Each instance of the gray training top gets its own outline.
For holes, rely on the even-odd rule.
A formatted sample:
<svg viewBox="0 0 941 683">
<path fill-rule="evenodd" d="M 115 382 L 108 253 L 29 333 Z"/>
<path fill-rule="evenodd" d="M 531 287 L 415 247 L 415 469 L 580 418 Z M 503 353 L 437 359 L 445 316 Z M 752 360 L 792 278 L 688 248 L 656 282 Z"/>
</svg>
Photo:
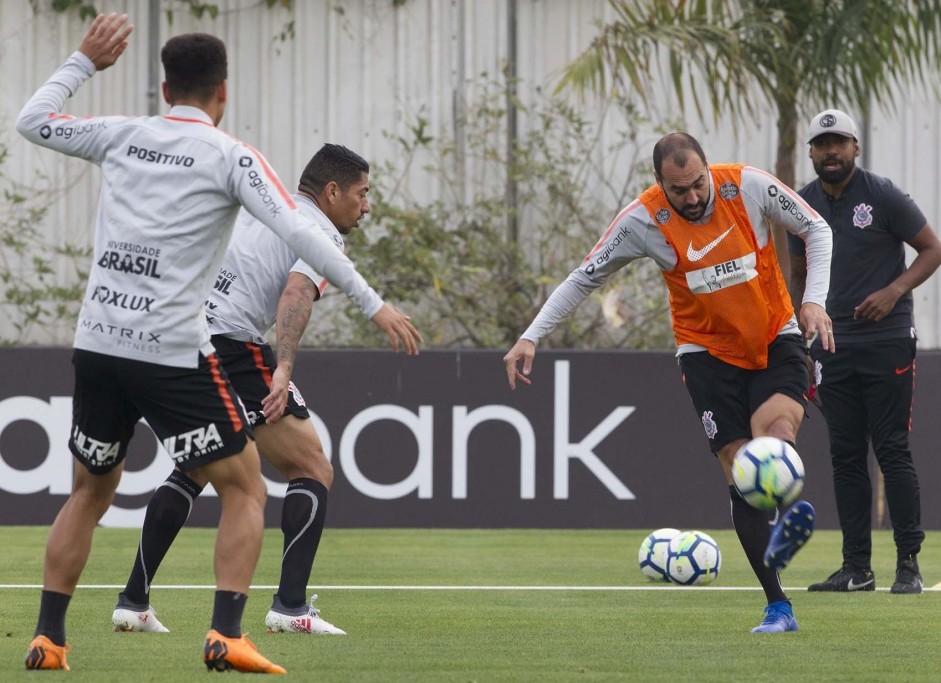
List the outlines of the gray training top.
<svg viewBox="0 0 941 683">
<path fill-rule="evenodd" d="M 900 298 L 891 312 L 878 323 L 864 318 L 854 319 L 854 309 L 870 294 L 890 284 L 906 269 L 904 243 L 915 236 L 928 221 L 910 196 L 897 187 L 888 179 L 858 167 L 840 197 L 836 200 L 825 192 L 819 178 L 808 184 L 798 192 L 827 222 L 833 231 L 833 246 L 830 285 L 825 307 L 833 323 L 836 344 L 869 342 L 887 339 L 913 337 L 913 298 L 910 291 Z M 804 256 L 804 242 L 788 233 L 789 253 Z"/>
<path fill-rule="evenodd" d="M 303 260 L 350 296 L 370 319 L 383 307 L 383 301 L 319 226 L 304 216 L 261 154 L 215 127 L 206 111 L 176 104 L 166 116 L 135 117 L 117 116 L 75 118 L 61 113 L 68 99 L 96 72 L 95 65 L 82 52 L 75 52 L 32 97 L 17 119 L 17 130 L 31 142 L 100 165 L 103 173 L 95 231 L 93 260 L 75 334 L 74 348 L 171 367 L 196 368 L 201 356 L 213 353 L 204 307 L 206 297 L 218 275 L 240 205 L 286 242 Z"/>
</svg>

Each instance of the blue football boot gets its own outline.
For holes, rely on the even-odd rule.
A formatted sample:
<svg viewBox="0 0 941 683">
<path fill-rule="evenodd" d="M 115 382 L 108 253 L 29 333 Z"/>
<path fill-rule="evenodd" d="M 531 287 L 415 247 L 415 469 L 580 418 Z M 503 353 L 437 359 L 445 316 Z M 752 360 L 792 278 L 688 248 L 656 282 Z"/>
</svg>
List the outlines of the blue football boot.
<svg viewBox="0 0 941 683">
<path fill-rule="evenodd" d="M 777 601 L 768 605 L 765 609 L 765 617 L 760 625 L 752 629 L 752 633 L 778 633 L 798 630 L 798 624 L 794 616 L 790 602 L 786 601 Z"/>
<path fill-rule="evenodd" d="M 795 503 L 785 514 L 772 531 L 768 546 L 764 556 L 764 563 L 766 567 L 779 571 L 783 570 L 789 563 L 797 552 L 810 538 L 813 532 L 815 516 L 814 508 L 809 502 L 801 500 Z"/>
</svg>

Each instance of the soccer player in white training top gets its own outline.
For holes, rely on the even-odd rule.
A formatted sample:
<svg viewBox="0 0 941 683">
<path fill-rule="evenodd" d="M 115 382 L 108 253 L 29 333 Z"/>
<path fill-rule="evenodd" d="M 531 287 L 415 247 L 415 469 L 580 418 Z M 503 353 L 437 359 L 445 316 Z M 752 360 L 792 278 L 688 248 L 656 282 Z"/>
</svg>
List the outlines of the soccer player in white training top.
<svg viewBox="0 0 941 683">
<path fill-rule="evenodd" d="M 215 548 L 216 594 L 211 626 L 204 642 L 203 659 L 209 669 L 284 673 L 284 669 L 263 657 L 241 632 L 241 619 L 261 545 L 265 491 L 250 423 L 213 350 L 203 305 L 215 280 L 240 204 L 289 243 L 304 260 L 357 301 L 365 314 L 388 333 L 394 346 L 415 354 L 421 337 L 405 315 L 381 300 L 317 226 L 303 217 L 262 154 L 217 129 L 227 102 L 227 63 L 224 43 L 211 35 L 189 34 L 171 38 L 160 51 L 166 75 L 162 93 L 172 108 L 167 116 L 141 117 L 114 116 L 77 118 L 61 113 L 66 102 L 95 72 L 112 66 L 125 50 L 133 28 L 124 14 L 96 17 L 78 49 L 27 102 L 17 121 L 17 130 L 32 142 L 101 165 L 103 176 L 95 233 L 93 261 L 74 339 L 75 384 L 70 449 L 77 460 L 72 492 L 52 526 L 46 550 L 42 596 L 35 635 L 26 656 L 27 669 L 68 669 L 65 613 L 90 551 L 95 526 L 110 504 L 119 483 L 128 443 L 142 416 L 183 471 L 199 471 L 213 484 L 223 504 Z"/>
<path fill-rule="evenodd" d="M 314 301 L 318 299 L 325 284 L 323 278 L 296 256 L 293 250 L 244 209 L 239 215 L 230 245 L 207 303 L 207 316 L 214 346 L 229 379 L 245 405 L 261 456 L 273 464 L 288 482 L 280 523 L 284 536 L 279 587 L 264 623 L 269 632 L 346 634 L 328 622 L 306 597 L 306 588 L 322 534 L 333 472 L 300 392 L 291 380 L 298 345 L 307 325 Z M 149 501 L 134 567 L 111 618 L 118 631 L 167 632 L 150 605 L 150 588 L 159 566 L 190 513 L 192 503 L 206 484 L 205 478 L 176 468 Z M 369 165 L 362 157 L 342 146 L 326 143 L 311 159 L 301 175 L 295 200 L 303 214 L 319 225 L 342 252 L 344 245 L 343 236 L 350 233 L 368 211 Z M 276 326 L 276 349 L 266 343 L 264 334 Z"/>
</svg>

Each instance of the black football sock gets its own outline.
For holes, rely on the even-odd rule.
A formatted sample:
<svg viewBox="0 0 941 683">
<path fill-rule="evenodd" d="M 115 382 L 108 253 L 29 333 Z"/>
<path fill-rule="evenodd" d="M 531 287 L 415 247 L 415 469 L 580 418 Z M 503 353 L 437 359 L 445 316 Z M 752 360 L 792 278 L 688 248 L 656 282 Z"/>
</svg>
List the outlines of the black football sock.
<svg viewBox="0 0 941 683">
<path fill-rule="evenodd" d="M 241 627 L 241 620 L 247 600 L 247 595 L 238 592 L 221 590 L 216 590 L 215 595 L 211 628 L 228 638 L 241 638 L 242 634 Z"/>
<path fill-rule="evenodd" d="M 43 590 L 41 594 L 40 610 L 36 629 L 34 635 L 36 636 L 43 635 L 47 637 L 55 644 L 59 646 L 64 646 L 66 642 L 65 629 L 65 617 L 71 596 L 53 591 Z"/>
<path fill-rule="evenodd" d="M 328 495 L 326 487 L 320 482 L 310 478 L 296 478 L 289 482 L 282 509 L 282 528 L 284 539 L 280 581 L 277 596 L 284 608 L 296 608 L 306 603 L 306 589 L 324 526 Z"/>
<path fill-rule="evenodd" d="M 174 470 L 161 486 L 156 490 L 147 507 L 137 555 L 125 589 L 119 596 L 118 606 L 140 606 L 149 604 L 149 593 L 151 582 L 170 547 L 189 516 L 193 501 L 203 489 L 182 472 Z"/>
<path fill-rule="evenodd" d="M 765 593 L 768 603 L 787 600 L 776 571 L 764 566 L 764 555 L 770 539 L 771 528 L 769 524 L 772 513 L 751 507 L 741 496 L 734 486 L 730 486 L 731 509 L 734 528 L 751 566 Z"/>
</svg>

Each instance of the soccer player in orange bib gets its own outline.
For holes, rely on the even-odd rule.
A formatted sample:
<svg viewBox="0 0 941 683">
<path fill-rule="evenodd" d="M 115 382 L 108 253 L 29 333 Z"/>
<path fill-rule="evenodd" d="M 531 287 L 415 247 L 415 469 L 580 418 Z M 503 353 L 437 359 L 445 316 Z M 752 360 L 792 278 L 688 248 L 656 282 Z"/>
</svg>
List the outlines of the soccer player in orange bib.
<svg viewBox="0 0 941 683">
<path fill-rule="evenodd" d="M 771 534 L 768 513 L 750 507 L 735 490 L 730 472 L 736 451 L 751 438 L 771 435 L 794 444 L 805 410 L 810 381 L 801 326 L 807 336 L 819 335 L 823 350 L 833 351 L 830 321 L 825 310 L 832 240 L 829 225 L 792 190 L 764 171 L 738 164 L 709 165 L 699 142 L 686 133 L 674 133 L 659 139 L 652 152 L 656 183 L 623 209 L 580 265 L 554 291 L 522 336 L 504 358 L 510 388 L 529 383 L 537 344 L 586 297 L 623 266 L 644 256 L 655 260 L 667 285 L 679 364 L 683 379 L 711 447 L 724 471 L 729 488 L 734 526 L 743 548 L 767 598 L 764 620 L 753 632 L 797 631 L 797 621 L 777 575 L 813 530 L 812 508 L 803 500 L 790 509 Z M 778 263 L 772 237 L 774 223 L 805 241 L 807 258 L 807 283 L 799 313 L 800 328 Z M 779 532 L 800 527 L 801 534 Z"/>
</svg>

